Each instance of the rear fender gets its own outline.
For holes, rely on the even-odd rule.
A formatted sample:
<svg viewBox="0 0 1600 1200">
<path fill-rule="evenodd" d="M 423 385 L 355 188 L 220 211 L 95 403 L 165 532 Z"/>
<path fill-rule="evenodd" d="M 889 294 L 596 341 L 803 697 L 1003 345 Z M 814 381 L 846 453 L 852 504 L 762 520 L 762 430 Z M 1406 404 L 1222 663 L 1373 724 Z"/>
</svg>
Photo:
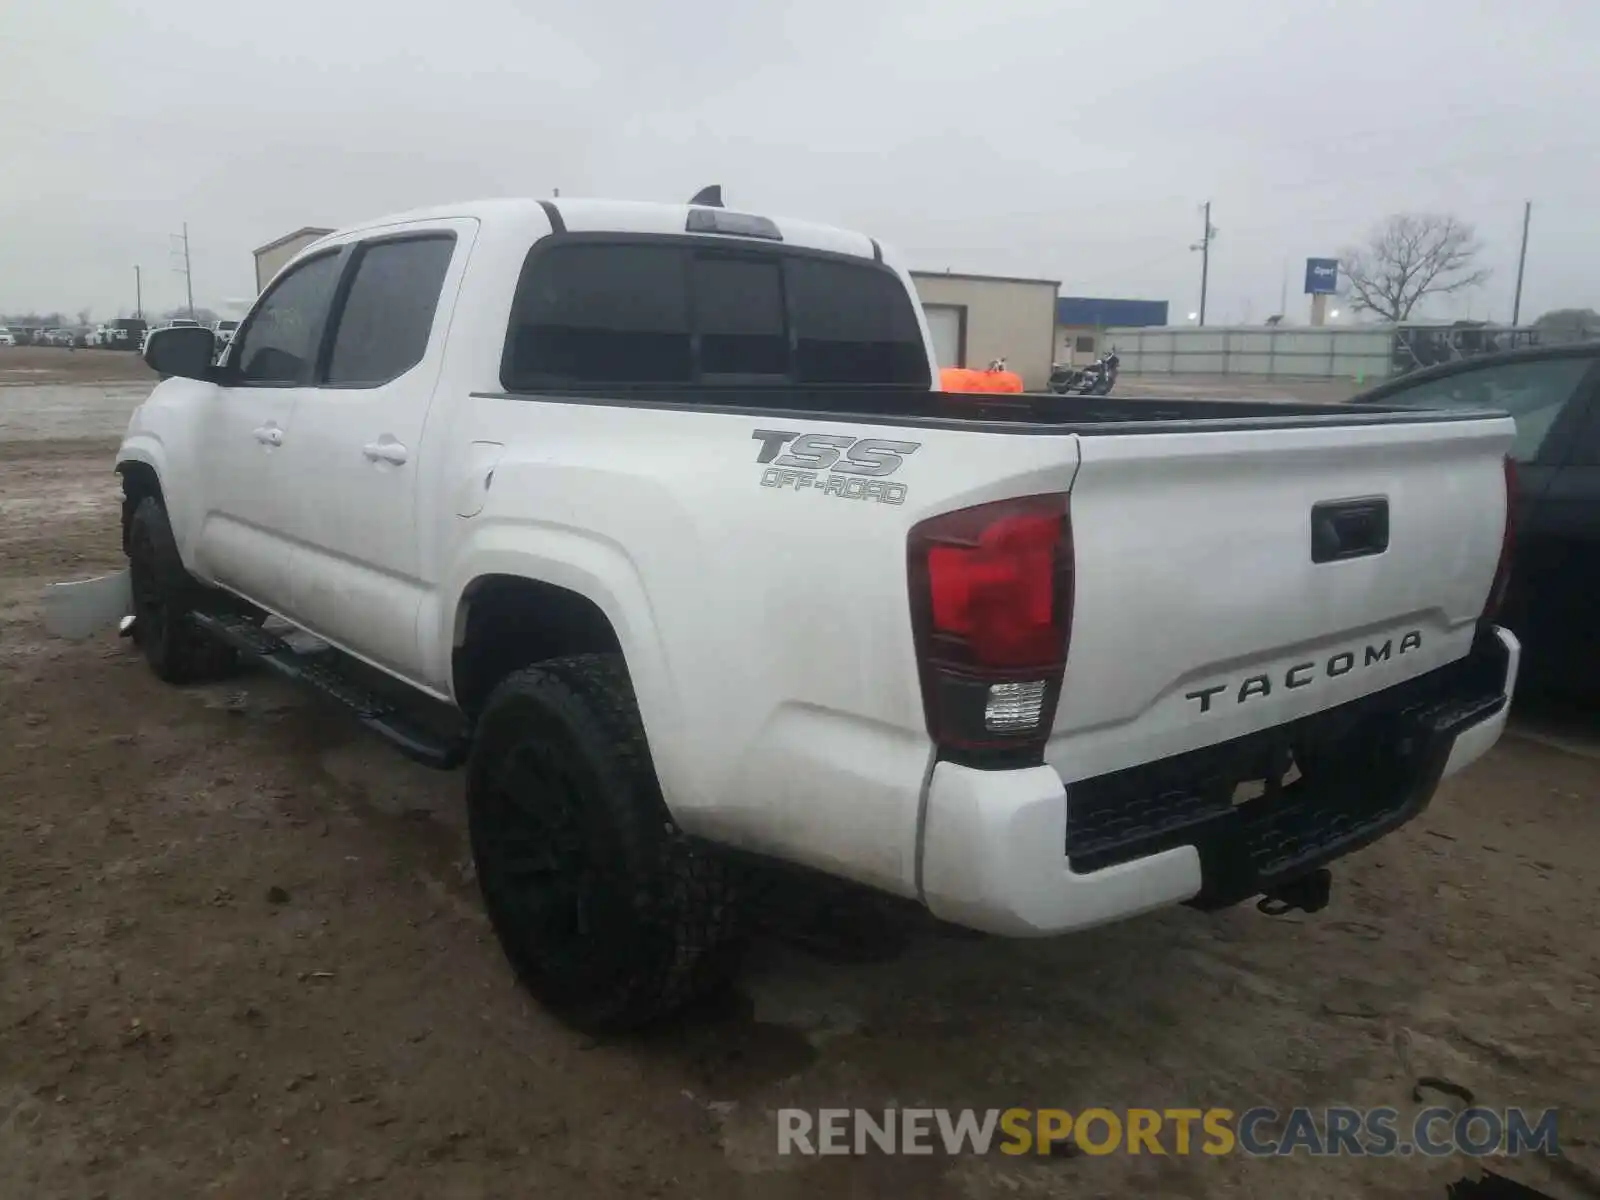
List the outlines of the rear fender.
<svg viewBox="0 0 1600 1200">
<path fill-rule="evenodd" d="M 675 693 L 670 667 L 649 598 L 637 570 L 619 546 L 567 529 L 503 525 L 482 529 L 463 547 L 438 594 L 446 600 L 436 612 L 422 614 L 423 647 L 429 679 L 454 697 L 451 653 L 465 629 L 464 611 L 473 582 L 489 575 L 511 576 L 566 589 L 592 602 L 608 620 L 623 652 L 662 789 L 670 807 L 674 790 L 688 786 L 687 765 L 674 750 L 683 741 L 677 737 L 678 718 L 672 698 Z"/>
</svg>

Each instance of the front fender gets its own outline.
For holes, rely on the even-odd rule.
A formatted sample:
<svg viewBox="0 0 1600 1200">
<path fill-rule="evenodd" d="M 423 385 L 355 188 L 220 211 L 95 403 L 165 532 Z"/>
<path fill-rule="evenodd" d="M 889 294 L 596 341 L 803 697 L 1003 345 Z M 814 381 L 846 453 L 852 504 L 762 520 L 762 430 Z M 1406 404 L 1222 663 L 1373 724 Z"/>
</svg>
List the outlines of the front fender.
<svg viewBox="0 0 1600 1200">
<path fill-rule="evenodd" d="M 196 573 L 194 551 L 203 514 L 201 510 L 202 499 L 198 485 L 199 452 L 198 435 L 194 427 L 194 405 L 186 403 L 183 389 L 173 389 L 173 382 L 186 384 L 190 381 L 169 381 L 158 385 L 149 398 L 134 411 L 116 456 L 116 472 L 126 477 L 128 465 L 136 463 L 154 472 L 182 560 L 191 573 Z"/>
</svg>

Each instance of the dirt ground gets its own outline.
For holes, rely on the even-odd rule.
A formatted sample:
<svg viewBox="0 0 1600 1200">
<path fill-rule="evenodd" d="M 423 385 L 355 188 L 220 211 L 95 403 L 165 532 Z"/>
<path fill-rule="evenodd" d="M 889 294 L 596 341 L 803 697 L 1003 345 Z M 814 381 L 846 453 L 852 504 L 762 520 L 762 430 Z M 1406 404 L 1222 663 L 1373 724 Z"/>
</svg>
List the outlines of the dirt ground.
<svg viewBox="0 0 1600 1200">
<path fill-rule="evenodd" d="M 1565 1166 L 1525 1158 L 1496 1168 L 1567 1200 L 1589 1195 L 1583 1171 L 1600 1172 L 1600 870 L 1600 738 L 1589 715 L 1527 716 L 1487 759 L 1447 785 L 1423 818 L 1337 868 L 1333 906 L 1318 915 L 1269 918 L 1248 907 L 1209 916 L 1179 909 L 1061 941 L 1024 944 L 957 936 L 914 922 L 863 961 L 805 951 L 777 936 L 758 943 L 735 997 L 645 1038 L 598 1044 L 559 1027 L 520 992 L 487 930 L 466 858 L 460 778 L 414 767 L 288 686 L 258 675 L 191 690 L 163 686 L 113 634 L 78 644 L 49 639 L 38 622 L 44 584 L 120 568 L 111 450 L 137 390 L 80 376 L 67 386 L 0 387 L 0 1199 L 190 1197 L 863 1197 L 1444 1197 L 1446 1183 L 1476 1170 L 1468 1160 L 1149 1157 L 799 1158 L 776 1155 L 777 1108 L 1391 1105 L 1410 1112 L 1418 1076 L 1445 1076 L 1489 1106 L 1560 1107 Z"/>
<path fill-rule="evenodd" d="M 20 347 L 0 347 L 0 386 L 36 384 L 97 383 L 128 381 L 154 383 L 155 377 L 136 352 L 105 349 L 66 350 L 61 348 L 24 346 Z"/>
</svg>

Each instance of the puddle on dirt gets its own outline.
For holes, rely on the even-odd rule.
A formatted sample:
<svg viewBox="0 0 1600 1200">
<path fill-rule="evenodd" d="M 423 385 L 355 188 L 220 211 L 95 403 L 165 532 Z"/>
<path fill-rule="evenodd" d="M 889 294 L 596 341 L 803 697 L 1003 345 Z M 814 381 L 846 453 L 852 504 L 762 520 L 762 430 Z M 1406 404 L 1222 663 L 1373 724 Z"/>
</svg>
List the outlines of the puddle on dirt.
<svg viewBox="0 0 1600 1200">
<path fill-rule="evenodd" d="M 122 434 L 134 409 L 151 393 L 150 383 L 62 384 L 35 384 L 9 378 L 0 381 L 0 440 L 20 440 L 98 438 L 115 438 Z"/>
<path fill-rule="evenodd" d="M 737 986 L 687 1010 L 675 1018 L 627 1041 L 647 1067 L 662 1072 L 664 1080 L 686 1081 L 695 1098 L 714 1104 L 744 1100 L 771 1083 L 802 1073 L 816 1061 L 819 1053 L 803 1029 L 758 1018 L 758 998 Z"/>
</svg>

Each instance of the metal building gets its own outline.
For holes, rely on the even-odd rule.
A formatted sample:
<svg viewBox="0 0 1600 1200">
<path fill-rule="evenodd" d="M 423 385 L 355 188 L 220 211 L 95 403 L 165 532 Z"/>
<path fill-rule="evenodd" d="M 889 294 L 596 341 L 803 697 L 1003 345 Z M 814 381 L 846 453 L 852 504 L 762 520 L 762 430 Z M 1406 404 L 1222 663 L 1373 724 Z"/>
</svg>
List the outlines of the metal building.
<svg viewBox="0 0 1600 1200">
<path fill-rule="evenodd" d="M 309 244 L 334 232 L 331 228 L 303 227 L 254 250 L 256 286 L 258 294 L 269 283 L 276 273 Z"/>
<path fill-rule="evenodd" d="M 1008 367 L 1020 375 L 1029 390 L 1043 390 L 1049 379 L 1055 342 L 1056 297 L 1059 281 L 1021 278 L 912 271 L 912 277 L 927 318 L 939 366 L 982 368 L 995 358 L 1006 358 Z"/>
</svg>

